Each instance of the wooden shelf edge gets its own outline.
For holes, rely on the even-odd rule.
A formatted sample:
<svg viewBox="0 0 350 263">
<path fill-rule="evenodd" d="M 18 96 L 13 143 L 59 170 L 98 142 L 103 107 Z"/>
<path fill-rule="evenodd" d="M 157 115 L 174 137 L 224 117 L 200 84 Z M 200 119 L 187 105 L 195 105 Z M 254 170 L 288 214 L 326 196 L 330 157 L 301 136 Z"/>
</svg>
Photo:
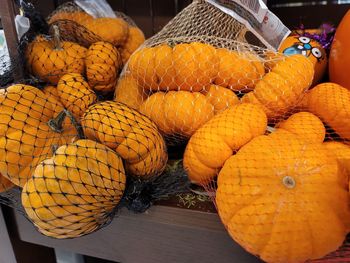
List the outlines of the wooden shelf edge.
<svg viewBox="0 0 350 263">
<path fill-rule="evenodd" d="M 92 234 L 75 239 L 65 240 L 59 240 L 46 237 L 40 234 L 26 218 L 15 212 L 14 215 L 20 239 L 24 241 L 54 248 L 59 248 L 85 255 L 126 263 L 195 262 L 207 263 L 218 262 L 222 263 L 243 262 L 247 263 L 260 262 L 259 260 L 245 251 L 231 239 L 222 225 L 217 214 L 201 212 L 191 210 L 161 206 L 154 206 L 143 214 L 137 214 L 124 210 L 120 212 L 110 225 Z"/>
</svg>

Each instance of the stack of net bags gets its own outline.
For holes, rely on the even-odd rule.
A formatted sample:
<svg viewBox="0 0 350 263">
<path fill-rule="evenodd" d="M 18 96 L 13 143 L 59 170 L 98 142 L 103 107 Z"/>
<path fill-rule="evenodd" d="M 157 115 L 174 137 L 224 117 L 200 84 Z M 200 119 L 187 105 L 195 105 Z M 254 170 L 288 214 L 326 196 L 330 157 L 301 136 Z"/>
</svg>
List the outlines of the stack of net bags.
<svg viewBox="0 0 350 263">
<path fill-rule="evenodd" d="M 26 215 L 43 235 L 58 238 L 73 238 L 88 234 L 108 224 L 113 218 L 127 192 L 130 178 L 140 181 L 149 181 L 161 175 L 165 168 L 167 160 L 167 152 L 165 142 L 155 123 L 145 116 L 124 104 L 107 99 L 114 91 L 121 67 L 128 57 L 142 42 L 144 38 L 142 32 L 128 20 L 122 17 L 112 18 L 94 18 L 76 7 L 69 6 L 60 8 L 48 18 L 52 35 L 37 35 L 33 41 L 27 45 L 25 52 L 26 66 L 29 74 L 41 84 L 37 86 L 14 84 L 0 89 L 0 192 L 10 191 L 16 187 L 20 189 L 21 201 Z"/>
<path fill-rule="evenodd" d="M 266 49 L 249 44 L 245 38 L 245 26 L 205 1 L 194 1 L 157 34 L 145 42 L 129 59 L 118 82 L 115 94 L 115 101 L 124 103 L 150 118 L 157 126 L 169 145 L 186 145 L 183 161 L 186 172 L 192 182 L 204 187 L 208 192 L 215 194 L 214 200 L 220 217 L 232 238 L 248 251 L 268 262 L 300 262 L 321 258 L 340 247 L 349 231 L 350 223 L 349 197 L 350 147 L 350 91 L 334 83 L 323 83 L 313 86 L 314 66 L 307 57 L 301 55 L 285 56 Z"/>
</svg>

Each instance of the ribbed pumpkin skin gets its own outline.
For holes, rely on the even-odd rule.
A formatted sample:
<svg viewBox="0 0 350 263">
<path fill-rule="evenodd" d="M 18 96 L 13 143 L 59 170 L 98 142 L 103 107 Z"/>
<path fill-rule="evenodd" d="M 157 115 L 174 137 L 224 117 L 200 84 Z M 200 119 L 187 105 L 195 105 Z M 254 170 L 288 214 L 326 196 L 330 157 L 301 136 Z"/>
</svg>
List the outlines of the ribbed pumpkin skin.
<svg viewBox="0 0 350 263">
<path fill-rule="evenodd" d="M 240 101 L 236 94 L 231 90 L 218 85 L 211 85 L 208 90 L 205 94 L 206 97 L 209 102 L 213 105 L 214 109 L 214 113 L 215 115 L 235 105 L 240 103 Z"/>
<path fill-rule="evenodd" d="M 57 13 L 51 16 L 48 22 L 50 24 L 54 23 L 60 20 L 70 20 L 75 22 L 79 24 L 83 24 L 85 22 L 89 20 L 93 20 L 94 18 L 90 15 L 83 11 L 73 11 L 69 12 L 65 11 L 60 11 L 62 12 L 57 12 Z"/>
<path fill-rule="evenodd" d="M 59 138 L 62 134 L 54 131 L 49 127 L 48 122 L 56 116 L 54 108 L 45 94 L 36 88 L 29 86 L 17 84 L 4 89 L 0 90 L 0 118 L 1 122 L 0 131 L 0 173 L 17 185 L 23 186 L 31 174 L 32 169 L 44 158 L 52 153 L 51 148 L 54 145 L 59 145 L 63 141 Z"/>
<path fill-rule="evenodd" d="M 133 52 L 145 41 L 145 37 L 142 31 L 137 27 L 129 27 L 129 32 L 128 37 L 126 41 L 121 50 L 121 54 L 123 63 L 124 65 L 126 63 Z"/>
<path fill-rule="evenodd" d="M 141 86 L 147 89 L 155 91 L 180 90 L 187 91 L 202 91 L 211 84 L 218 72 L 218 58 L 216 54 L 216 50 L 212 45 L 196 42 L 184 43 L 175 45 L 172 47 L 166 44 L 153 47 L 147 47 L 137 50 L 130 58 L 128 62 L 128 68 L 133 76 Z"/>
<path fill-rule="evenodd" d="M 178 136 L 184 138 L 188 138 L 202 125 L 214 116 L 214 109 L 212 104 L 208 101 L 204 95 L 198 92 L 180 91 L 170 91 L 166 93 L 160 92 L 152 94 L 141 106 L 139 111 L 149 117 L 166 136 Z"/>
<path fill-rule="evenodd" d="M 277 125 L 278 129 L 282 129 L 290 132 L 296 135 L 300 136 L 300 138 L 306 140 L 307 142 L 314 143 L 318 142 L 321 143 L 324 141 L 326 130 L 322 122 L 318 117 L 311 113 L 307 112 L 300 112 L 292 115 L 286 120 L 281 122 Z"/>
<path fill-rule="evenodd" d="M 203 185 L 208 184 L 216 176 L 227 159 L 233 155 L 238 149 L 255 137 L 264 133 L 267 126 L 267 118 L 262 108 L 258 105 L 244 103 L 232 107 L 214 117 L 200 128 L 196 132 L 191 138 L 187 145 L 184 155 L 184 167 L 191 181 Z"/>
<path fill-rule="evenodd" d="M 148 95 L 138 84 L 136 80 L 130 75 L 125 75 L 121 78 L 120 78 L 116 87 L 114 97 L 114 101 L 123 103 L 132 108 L 137 110 L 146 99 L 147 99 Z"/>
<path fill-rule="evenodd" d="M 81 118 L 90 105 L 94 104 L 97 100 L 97 97 L 93 90 L 90 87 L 82 75 L 74 73 L 63 75 L 57 86 L 57 92 L 60 99 L 65 108 L 71 112 L 77 121 L 80 121 Z"/>
<path fill-rule="evenodd" d="M 341 167 L 344 168 L 348 176 L 350 176 L 350 145 L 339 142 L 331 141 L 327 142 L 325 142 L 324 145 L 326 148 L 328 150 L 336 157 Z"/>
<path fill-rule="evenodd" d="M 333 83 L 323 83 L 316 86 L 307 93 L 305 100 L 307 100 L 303 104 L 307 106 L 307 110 L 311 112 L 317 116 L 332 128 L 337 133 L 344 139 L 350 139 L 350 91 L 343 87 L 337 84 Z"/>
<path fill-rule="evenodd" d="M 97 35 L 103 41 L 108 42 L 115 46 L 119 46 L 124 44 L 127 39 L 129 31 L 128 24 L 121 18 L 114 18 L 102 17 L 91 20 L 87 20 L 83 25 L 90 31 Z"/>
<path fill-rule="evenodd" d="M 309 144 L 290 133 L 282 133 L 275 136 L 258 136 L 241 148 L 236 155 L 229 158 L 225 163 L 218 176 L 218 189 L 216 195 L 216 202 L 219 214 L 231 237 L 252 254 L 256 255 L 266 262 L 276 262 L 286 263 L 303 262 L 309 259 L 320 258 L 333 251 L 342 245 L 350 226 L 349 197 L 347 189 L 347 179 L 338 166 L 336 159 L 319 143 Z M 295 181 L 294 186 L 290 180 Z"/>
<path fill-rule="evenodd" d="M 56 150 L 55 154 L 52 158 L 46 159 L 37 166 L 32 177 L 25 185 L 22 192 L 22 203 L 28 216 L 38 229 L 44 235 L 60 239 L 65 238 L 75 238 L 92 232 L 110 220 L 111 213 L 122 197 L 125 188 L 126 180 L 122 159 L 113 151 L 105 146 L 89 140 L 78 140 L 76 143 L 62 146 Z"/>
<path fill-rule="evenodd" d="M 125 160 L 126 166 L 125 168 L 134 175 L 139 177 L 146 178 L 159 175 L 164 169 L 167 161 L 167 155 L 165 143 L 155 124 L 145 116 L 121 103 L 106 101 L 92 106 L 85 112 L 81 123 L 85 134 L 87 138 L 98 141 L 114 150 Z"/>
<path fill-rule="evenodd" d="M 119 71 L 122 65 L 122 61 L 118 49 L 109 43 L 100 41 L 92 44 L 89 48 L 86 54 L 85 62 L 86 66 L 86 73 L 89 85 L 95 90 L 105 92 L 113 91 L 115 87 L 118 77 Z"/>
<path fill-rule="evenodd" d="M 295 55 L 286 58 L 275 65 L 270 72 L 265 75 L 261 80 L 256 83 L 254 91 L 248 93 L 242 98 L 242 102 L 248 102 L 262 105 L 270 121 L 274 121 L 284 116 L 292 109 L 293 109 L 302 98 L 303 93 L 309 88 L 312 82 L 314 73 L 313 65 L 307 58 L 302 55 Z"/>
<path fill-rule="evenodd" d="M 60 49 L 55 49 L 53 40 L 48 40 L 42 37 L 37 37 L 34 41 L 29 44 L 26 50 L 27 65 L 30 72 L 42 80 L 47 81 L 53 84 L 57 84 L 60 78 L 67 73 L 76 73 L 83 74 L 85 67 L 84 59 L 87 51 L 87 49 L 75 43 L 62 40 Z"/>
<path fill-rule="evenodd" d="M 254 84 L 265 74 L 265 70 L 263 64 L 259 61 L 257 57 L 251 53 L 240 53 L 236 51 L 231 51 L 227 49 L 222 48 L 216 50 L 216 54 L 219 59 L 219 71 L 214 81 L 215 84 L 231 89 L 235 91 L 247 91 L 254 88 Z"/>
</svg>

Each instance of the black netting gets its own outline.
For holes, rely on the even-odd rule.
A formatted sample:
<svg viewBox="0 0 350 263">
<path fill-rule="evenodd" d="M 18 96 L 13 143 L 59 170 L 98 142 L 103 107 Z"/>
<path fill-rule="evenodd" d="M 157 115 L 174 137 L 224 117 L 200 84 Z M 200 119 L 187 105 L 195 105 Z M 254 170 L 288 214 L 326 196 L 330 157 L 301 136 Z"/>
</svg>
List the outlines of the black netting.
<svg viewBox="0 0 350 263">
<path fill-rule="evenodd" d="M 126 180 L 122 159 L 113 151 L 105 146 L 89 140 L 80 140 L 75 143 L 59 147 L 52 158 L 47 159 L 38 165 L 35 169 L 32 177 L 25 185 L 22 192 L 22 203 L 27 215 L 36 226 L 43 234 L 57 238 L 69 238 L 81 236 L 92 232 L 108 223 L 113 215 L 112 213 L 122 196 L 125 188 Z"/>
</svg>

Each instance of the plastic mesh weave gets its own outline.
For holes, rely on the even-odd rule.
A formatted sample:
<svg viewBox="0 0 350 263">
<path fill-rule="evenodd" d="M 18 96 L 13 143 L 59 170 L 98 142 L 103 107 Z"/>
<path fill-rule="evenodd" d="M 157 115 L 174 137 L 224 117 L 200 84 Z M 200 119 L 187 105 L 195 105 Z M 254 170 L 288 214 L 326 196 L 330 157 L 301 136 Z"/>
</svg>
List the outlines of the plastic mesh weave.
<svg viewBox="0 0 350 263">
<path fill-rule="evenodd" d="M 187 140 L 202 125 L 218 113 L 238 103 L 240 98 L 244 96 L 244 101 L 255 100 L 254 93 L 260 93 L 260 86 L 264 86 L 264 77 L 268 83 L 272 74 L 268 74 L 276 63 L 286 58 L 282 55 L 271 56 L 274 52 L 252 45 L 246 38 L 247 30 L 245 26 L 230 16 L 205 1 L 195 1 L 174 18 L 158 33 L 146 41 L 130 58 L 124 70 L 116 88 L 115 99 L 139 110 L 154 121 L 167 139 L 169 144 L 179 144 Z M 272 121 L 277 121 L 287 115 L 291 108 L 295 106 L 301 98 L 304 91 L 310 86 L 313 72 L 307 64 L 304 68 L 298 68 L 293 60 L 288 60 L 280 69 L 287 71 L 278 73 L 287 79 L 288 71 L 295 71 L 300 79 L 293 80 L 289 78 L 284 84 L 281 79 L 275 80 L 280 82 L 275 90 L 276 96 L 285 96 L 286 105 L 281 105 L 280 101 L 270 96 L 269 91 L 262 95 L 267 100 L 261 102 L 268 110 L 275 111 L 270 115 Z M 283 86 L 291 84 L 292 94 L 284 94 Z"/>
</svg>

